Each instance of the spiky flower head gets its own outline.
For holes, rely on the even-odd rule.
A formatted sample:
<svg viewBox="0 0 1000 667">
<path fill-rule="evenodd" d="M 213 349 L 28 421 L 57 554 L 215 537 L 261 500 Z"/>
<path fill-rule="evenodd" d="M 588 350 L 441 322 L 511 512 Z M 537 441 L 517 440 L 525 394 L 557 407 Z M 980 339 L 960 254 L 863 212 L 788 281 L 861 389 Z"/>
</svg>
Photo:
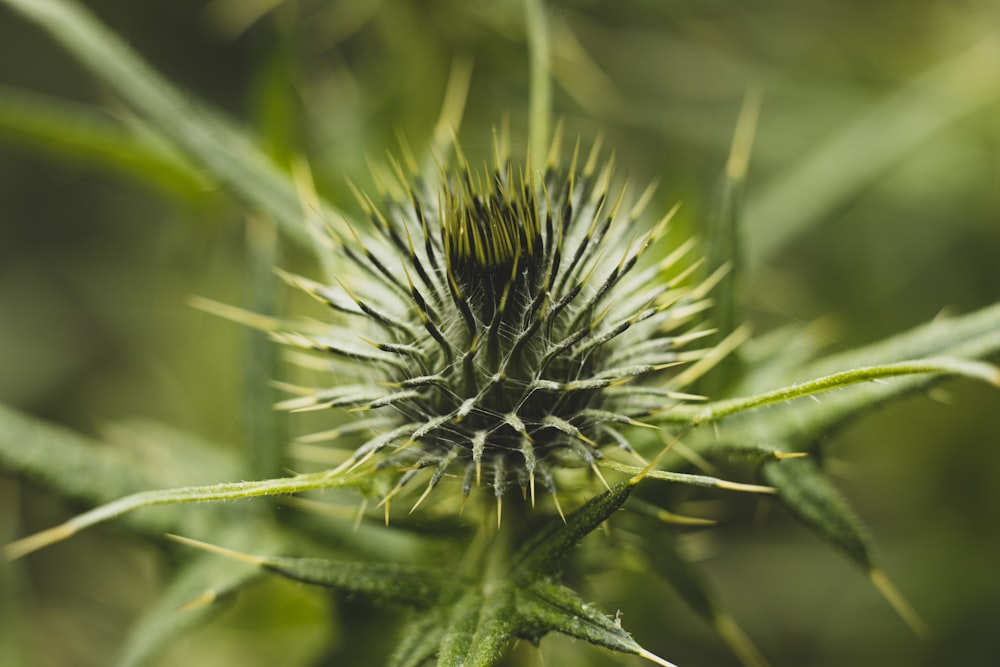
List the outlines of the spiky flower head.
<svg viewBox="0 0 1000 667">
<path fill-rule="evenodd" d="M 461 479 L 463 497 L 475 486 L 484 486 L 500 499 L 511 486 L 520 486 L 534 500 L 538 484 L 554 495 L 561 468 L 589 466 L 600 476 L 595 464 L 607 444 L 635 453 L 622 431 L 684 400 L 685 374 L 671 370 L 702 357 L 702 351 L 682 349 L 708 332 L 698 326 L 698 314 L 705 310 L 708 281 L 692 287 L 688 279 L 696 264 L 683 262 L 692 244 L 683 245 L 652 261 L 643 255 L 661 239 L 674 210 L 651 227 L 641 217 L 654 189 L 649 188 L 628 205 L 627 185 L 613 188 L 613 159 L 600 165 L 600 141 L 581 161 L 579 140 L 566 167 L 559 164 L 560 141 L 554 140 L 545 171 L 535 171 L 529 158 L 517 166 L 508 156 L 506 141 L 494 138 L 492 163 L 473 168 L 456 145 L 456 167 L 439 167 L 439 183 L 425 184 L 405 148 L 403 164 L 395 162 L 390 174 L 377 174 L 385 196 L 380 204 L 359 193 L 359 200 L 377 232 L 362 240 L 358 233 L 332 231 L 334 250 L 350 270 L 332 286 L 293 276 L 286 278 L 336 311 L 339 317 L 323 335 L 299 331 L 276 334 L 280 341 L 329 356 L 335 378 L 330 387 L 306 390 L 281 405 L 289 409 L 346 408 L 361 415 L 357 425 L 373 434 L 344 463 L 346 469 L 375 460 L 379 467 L 399 470 L 393 494 L 424 470 L 429 478 L 423 498 L 447 475 Z"/>
</svg>

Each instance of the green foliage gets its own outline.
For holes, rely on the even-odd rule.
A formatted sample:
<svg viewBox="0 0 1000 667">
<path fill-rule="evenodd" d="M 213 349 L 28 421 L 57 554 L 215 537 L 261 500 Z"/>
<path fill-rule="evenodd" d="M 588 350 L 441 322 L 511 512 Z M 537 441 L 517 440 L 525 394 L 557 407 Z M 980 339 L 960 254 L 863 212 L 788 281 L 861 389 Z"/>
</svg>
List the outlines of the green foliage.
<svg viewBox="0 0 1000 667">
<path fill-rule="evenodd" d="M 902 159 L 947 132 L 960 137 L 941 149 L 972 163 L 977 127 L 995 133 L 997 36 L 970 34 L 963 49 L 939 47 L 926 73 L 904 66 L 893 91 L 821 90 L 829 99 L 855 102 L 852 119 L 831 132 L 819 112 L 793 128 L 769 105 L 799 90 L 766 61 L 786 62 L 793 45 L 774 42 L 772 54 L 705 37 L 708 17 L 679 18 L 686 10 L 623 3 L 616 11 L 525 3 L 430 3 L 424 13 L 408 3 L 210 2 L 204 24 L 267 44 L 253 69 L 258 130 L 249 131 L 145 62 L 143 42 L 122 37 L 73 0 L 2 0 L 20 28 L 44 31 L 116 99 L 102 106 L 0 86 L 0 139 L 69 162 L 95 165 L 149 187 L 188 219 L 245 217 L 242 266 L 228 258 L 235 236 L 171 223 L 187 256 L 223 261 L 215 283 L 176 271 L 165 297 L 175 309 L 195 290 L 243 307 L 197 298 L 194 305 L 255 329 L 228 340 L 199 318 L 195 340 L 171 341 L 176 366 L 209 389 L 178 388 L 176 394 L 213 416 L 208 426 L 161 411 L 186 429 L 123 420 L 97 437 L 81 434 L 120 409 L 104 407 L 75 420 L 47 405 L 31 410 L 27 388 L 0 405 L 0 467 L 9 472 L 0 497 L 23 499 L 23 511 L 0 515 L 4 552 L 0 652 L 15 664 L 58 663 L 58 649 L 31 640 L 47 619 L 30 613 L 34 582 L 96 543 L 104 578 L 114 581 L 118 548 L 158 575 L 148 600 L 131 599 L 129 634 L 65 649 L 70 662 L 124 666 L 186 664 L 182 638 L 212 664 L 328 664 L 453 665 L 536 664 L 517 642 L 546 647 L 556 634 L 663 665 L 705 663 L 777 664 L 902 661 L 858 641 L 849 661 L 827 644 L 806 658 L 796 653 L 796 612 L 770 603 L 798 590 L 792 579 L 766 592 L 765 613 L 731 593 L 735 573 L 808 567 L 812 555 L 760 562 L 732 536 L 740 520 L 776 504 L 860 570 L 903 620 L 951 656 L 951 645 L 986 646 L 948 636 L 948 619 L 923 597 L 919 615 L 888 579 L 918 559 L 913 549 L 877 550 L 884 526 L 870 529 L 856 506 L 866 487 L 837 479 L 831 435 L 906 394 L 937 392 L 947 376 L 1000 385 L 1000 307 L 992 290 L 956 302 L 973 313 L 943 317 L 871 344 L 823 355 L 812 324 L 750 336 L 746 318 L 767 321 L 794 301 L 793 279 L 767 273 L 786 248 L 821 258 L 817 273 L 847 271 L 875 316 L 852 318 L 844 347 L 885 335 L 879 266 L 864 266 L 869 250 L 893 272 L 927 220 L 881 235 L 869 220 L 860 237 L 816 254 L 805 231 L 827 239 L 830 223 L 871 192 L 909 210 L 888 215 L 910 223 L 931 184 L 964 196 L 962 179 L 891 172 Z M 669 88 L 727 79 L 726 121 L 710 129 L 697 102 L 663 128 L 662 98 L 633 94 L 662 84 Z M 721 156 L 740 97 L 744 106 L 713 204 L 673 207 L 679 186 L 699 193 L 709 170 L 685 152 Z M 596 125 L 620 146 L 616 158 L 562 144 L 562 129 L 597 135 Z M 26 343 L 19 378 L 65 374 L 54 345 L 37 356 Z M 733 656 L 717 658 L 714 638 L 691 647 L 682 604 L 714 630 Z M 279 616 L 328 625 L 318 648 L 294 646 L 304 634 L 282 632 Z M 909 454 L 891 446 L 908 425 L 890 422 L 871 447 L 911 470 Z M 221 639 L 247 599 L 266 602 L 252 613 L 264 628 Z M 30 320 L 39 284 L 26 285 L 10 311 Z M 401 128 L 420 143 L 398 140 L 398 157 L 369 159 Z M 716 64 L 694 75 L 684 69 L 700 49 L 712 49 Z M 626 659 L 563 650 L 546 663 Z M 714 538 L 733 571 L 695 553 Z M 810 630 L 808 637 L 850 633 L 851 618 Z M 755 142 L 768 183 L 757 190 L 749 167 Z M 811 148 L 788 149 L 798 132 L 828 136 Z M 141 542 L 108 530 L 81 531 L 119 519 Z M 304 586 L 256 593 L 254 585 L 283 578 Z M 275 413 L 272 382 L 294 396 L 277 404 L 298 414 Z M 614 159 L 630 165 L 628 187 L 613 180 Z M 948 285 L 957 253 L 928 280 Z M 661 193 L 630 183 L 661 171 Z M 316 72 L 316 43 L 339 54 Z M 362 57 L 371 48 L 392 55 L 380 68 Z M 617 53 L 632 54 L 647 48 L 615 77 Z M 327 308 L 302 318 L 304 294 Z M 710 21 L 740 35 L 742 17 Z M 391 610 L 351 612 L 360 598 Z M 985 425 L 993 414 L 972 404 L 972 420 Z M 136 287 L 136 303 L 153 304 L 157 296 Z M 658 156 L 668 143 L 677 153 L 665 167 Z M 798 544 L 786 534 L 770 535 L 772 544 Z M 703 216 L 703 241 L 687 239 Z M 820 306 L 800 310 L 799 320 L 824 313 Z M 551 497 L 536 500 L 536 477 Z M 132 293 L 117 283 L 109 298 Z"/>
</svg>

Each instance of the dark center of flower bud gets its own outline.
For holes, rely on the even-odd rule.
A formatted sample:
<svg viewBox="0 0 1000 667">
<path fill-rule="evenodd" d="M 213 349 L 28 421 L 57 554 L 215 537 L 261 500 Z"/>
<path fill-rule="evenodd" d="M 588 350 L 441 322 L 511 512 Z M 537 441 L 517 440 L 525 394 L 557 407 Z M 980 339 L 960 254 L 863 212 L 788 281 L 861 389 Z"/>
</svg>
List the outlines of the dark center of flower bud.
<svg viewBox="0 0 1000 667">
<path fill-rule="evenodd" d="M 538 286 L 543 253 L 543 243 L 536 197 L 523 172 L 516 183 L 510 167 L 505 172 L 484 170 L 481 174 L 466 169 L 461 179 L 444 193 L 443 232 L 448 270 L 460 290 L 468 296 L 470 305 L 481 320 L 487 324 L 497 316 L 507 320 L 511 313 L 521 313 Z"/>
</svg>

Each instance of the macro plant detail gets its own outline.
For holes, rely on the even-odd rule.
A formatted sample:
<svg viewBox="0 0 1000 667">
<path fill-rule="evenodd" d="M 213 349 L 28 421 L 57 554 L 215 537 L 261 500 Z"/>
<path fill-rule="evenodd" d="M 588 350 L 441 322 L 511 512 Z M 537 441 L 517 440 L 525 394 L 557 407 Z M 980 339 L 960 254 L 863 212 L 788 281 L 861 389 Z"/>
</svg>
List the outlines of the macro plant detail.
<svg viewBox="0 0 1000 667">
<path fill-rule="evenodd" d="M 384 451 L 378 466 L 404 469 L 393 495 L 422 470 L 431 469 L 428 494 L 448 472 L 460 478 L 462 496 L 485 483 L 499 501 L 512 484 L 528 492 L 534 505 L 537 483 L 555 497 L 558 468 L 587 465 L 597 474 L 601 446 L 610 442 L 633 451 L 619 430 L 689 397 L 668 382 L 650 383 L 667 369 L 698 360 L 704 353 L 683 348 L 711 331 L 690 326 L 708 305 L 705 286 L 679 287 L 690 271 L 676 271 L 672 279 L 660 279 L 692 249 L 689 243 L 650 266 L 636 268 L 645 250 L 659 238 L 671 214 L 640 239 L 636 230 L 644 200 L 622 212 L 625 190 L 609 193 L 613 165 L 599 166 L 597 145 L 581 167 L 578 143 L 567 171 L 558 166 L 559 141 L 553 144 L 549 166 L 537 175 L 528 161 L 516 171 L 502 139 L 492 167 L 474 171 L 464 159 L 454 172 L 442 167 L 440 190 L 415 191 L 409 181 L 421 183 L 413 159 L 409 176 L 397 165 L 399 199 L 390 199 L 385 214 L 366 196 L 361 200 L 380 239 L 332 239 L 343 263 L 361 274 L 352 286 L 331 287 L 290 275 L 287 280 L 348 318 L 345 324 L 311 333 L 272 331 L 278 341 L 346 361 L 348 370 L 330 389 L 289 388 L 300 395 L 279 404 L 291 410 L 346 407 L 364 414 L 362 425 L 375 433 L 340 467 L 352 470 Z M 365 384 L 351 384 L 344 376 L 368 376 Z M 368 325 L 363 336 L 350 327 L 360 320 Z M 357 371 L 358 362 L 374 371 Z"/>
<path fill-rule="evenodd" d="M 713 204 L 694 216 L 700 235 L 687 238 L 692 221 L 654 186 L 634 189 L 598 140 L 567 143 L 563 124 L 551 131 L 553 81 L 567 88 L 565 62 L 594 73 L 564 17 L 535 0 L 524 3 L 523 27 L 531 78 L 526 130 L 461 131 L 473 89 L 471 63 L 461 56 L 453 62 L 435 130 L 416 155 L 407 142 L 368 176 L 323 178 L 344 181 L 344 210 L 320 196 L 305 158 L 273 159 L 229 119 L 169 83 L 83 8 L 69 0 L 1 0 L 47 33 L 104 84 L 129 116 L 118 126 L 73 110 L 105 133 L 83 137 L 72 123 L 45 131 L 128 171 L 142 163 L 202 194 L 211 183 L 248 213 L 245 300 L 238 302 L 201 288 L 187 310 L 246 333 L 239 369 L 252 379 L 239 399 L 243 413 L 222 415 L 244 449 L 226 448 L 175 428 L 129 421 L 93 438 L 0 404 L 0 466 L 14 482 L 73 504 L 36 516 L 27 490 L 24 526 L 0 524 L 0 585 L 17 581 L 17 595 L 0 600 L 0 655 L 31 665 L 35 648 L 20 649 L 21 591 L 50 558 L 86 559 L 88 543 L 138 542 L 163 582 L 143 602 L 111 655 L 72 656 L 125 667 L 184 664 L 226 654 L 225 664 L 387 664 L 392 667 L 569 664 L 744 664 L 796 664 L 796 624 L 777 619 L 767 647 L 745 608 L 729 608 L 711 562 L 715 544 L 761 579 L 811 564 L 757 559 L 726 538 L 732 528 L 764 529 L 778 507 L 867 577 L 874 610 L 919 635 L 935 635 L 934 609 L 908 603 L 913 573 L 897 591 L 898 551 L 886 566 L 867 525 L 845 496 L 828 436 L 893 400 L 934 390 L 947 375 L 1000 386 L 1000 370 L 988 361 L 1000 352 L 1000 304 L 944 317 L 873 344 L 826 354 L 797 326 L 750 334 L 745 289 L 759 229 L 747 224 L 743 200 L 760 96 L 747 92 Z M 887 161 L 871 138 L 908 108 L 999 53 L 989 40 L 941 66 L 844 133 L 824 155 Z M 0 128 L 37 134 L 42 103 L 0 88 Z M 225 622 L 232 607 L 265 619 L 201 654 L 198 636 Z M 958 116 L 955 105 L 933 106 L 906 129 L 927 134 Z M 720 649 L 692 647 L 683 612 L 715 632 Z M 971 109 L 1000 93 L 992 79 L 960 100 Z M 772 616 L 780 591 L 764 587 L 760 616 Z M 320 317 L 302 316 L 295 304 L 303 295 L 319 303 Z M 797 174 L 783 193 L 790 202 L 808 192 Z M 599 77 L 569 94 L 583 106 Z M 761 245 L 776 244 L 784 231 L 764 228 Z M 843 615 L 822 594 L 805 602 Z M 117 527 L 73 540 L 80 532 L 108 522 Z M 118 565 L 115 547 L 99 556 Z"/>
</svg>

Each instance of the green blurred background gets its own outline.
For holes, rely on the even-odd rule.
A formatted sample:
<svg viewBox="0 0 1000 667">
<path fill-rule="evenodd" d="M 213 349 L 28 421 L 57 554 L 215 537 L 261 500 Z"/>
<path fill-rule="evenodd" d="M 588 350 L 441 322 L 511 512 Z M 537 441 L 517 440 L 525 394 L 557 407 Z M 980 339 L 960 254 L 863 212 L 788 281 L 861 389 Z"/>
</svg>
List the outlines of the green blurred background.
<svg viewBox="0 0 1000 667">
<path fill-rule="evenodd" d="M 638 184 L 658 178 L 657 210 L 683 202 L 679 235 L 701 231 L 747 88 L 758 87 L 764 97 L 746 190 L 744 235 L 753 262 L 747 283 L 748 317 L 760 333 L 781 324 L 799 325 L 831 352 L 876 340 L 948 312 L 966 312 L 997 301 L 1000 289 L 1000 6 L 998 2 L 630 2 L 550 2 L 555 112 L 571 136 L 603 133 L 623 172 Z M 138 418 L 157 419 L 233 448 L 242 443 L 246 387 L 266 388 L 267 376 L 242 377 L 240 329 L 194 311 L 186 302 L 193 293 L 241 305 L 255 301 L 247 282 L 247 216 L 231 197 L 187 171 L 144 162 L 110 138 L 95 152 L 103 129 L 133 122 L 127 110 L 43 34 L 0 7 L 0 402 L 86 433 L 104 434 L 111 423 Z M 859 573 L 776 511 L 739 517 L 697 544 L 738 621 L 775 665 L 993 665 L 1000 654 L 1000 498 L 995 481 L 1000 464 L 995 390 L 956 382 L 861 421 L 827 445 L 846 492 L 873 530 L 890 574 L 932 627 L 927 640 L 915 639 Z M 468 60 L 474 68 L 461 135 L 466 152 L 481 157 L 489 148 L 490 127 L 509 116 L 516 152 L 526 146 L 529 79 L 522 3 L 453 0 L 357 2 L 255 0 L 100 1 L 85 4 L 172 81 L 245 125 L 279 163 L 307 157 L 321 194 L 354 211 L 347 180 L 370 186 L 366 160 L 397 150 L 397 131 L 418 149 L 429 141 L 454 62 Z M 104 665 L 163 578 L 163 563 L 143 544 L 111 526 L 20 563 L 1 595 L 24 665 Z M 331 630 L 330 616 L 351 615 L 355 601 L 335 612 L 320 595 L 275 582 L 256 591 L 213 627 L 174 649 L 166 664 L 306 665 Z M 607 610 L 623 609 L 627 625 L 643 645 L 683 666 L 736 664 L 718 640 L 661 585 L 611 566 L 590 584 Z M 0 536 L 20 534 L 55 523 L 72 509 L 8 477 L 0 477 Z M 544 641 L 546 664 L 638 664 L 634 660 L 552 638 Z M 350 664 L 351 646 L 392 639 L 388 629 L 375 627 L 368 636 L 344 637 L 328 664 Z M 629 605 L 630 591 L 662 586 L 662 604 L 648 610 Z M 280 245 L 279 264 L 298 267 L 305 262 L 293 245 Z M 268 643 L 253 638 L 264 627 L 273 629 Z"/>
</svg>

